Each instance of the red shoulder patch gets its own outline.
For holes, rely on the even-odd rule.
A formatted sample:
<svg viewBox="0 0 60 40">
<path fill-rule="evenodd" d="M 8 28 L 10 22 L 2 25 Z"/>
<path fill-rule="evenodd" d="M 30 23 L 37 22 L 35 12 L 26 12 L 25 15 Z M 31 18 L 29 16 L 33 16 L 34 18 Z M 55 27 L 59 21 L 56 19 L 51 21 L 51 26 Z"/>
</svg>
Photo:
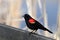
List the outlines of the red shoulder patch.
<svg viewBox="0 0 60 40">
<path fill-rule="evenodd" d="M 35 22 L 35 20 L 33 19 L 29 19 L 29 23 L 34 24 Z"/>
</svg>

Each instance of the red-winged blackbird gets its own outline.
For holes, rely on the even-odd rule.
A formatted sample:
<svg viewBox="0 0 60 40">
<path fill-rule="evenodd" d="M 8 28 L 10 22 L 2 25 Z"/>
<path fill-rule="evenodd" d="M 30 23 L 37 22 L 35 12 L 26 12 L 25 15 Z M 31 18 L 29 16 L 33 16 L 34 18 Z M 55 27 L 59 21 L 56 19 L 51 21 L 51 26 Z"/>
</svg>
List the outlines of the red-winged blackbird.
<svg viewBox="0 0 60 40">
<path fill-rule="evenodd" d="M 46 31 L 48 31 L 50 33 L 54 33 L 52 32 L 46 28 L 36 20 L 31 17 L 30 15 L 26 14 L 22 17 L 24 17 L 26 24 L 28 28 L 34 31 L 34 30 L 37 31 L 39 29 Z"/>
</svg>

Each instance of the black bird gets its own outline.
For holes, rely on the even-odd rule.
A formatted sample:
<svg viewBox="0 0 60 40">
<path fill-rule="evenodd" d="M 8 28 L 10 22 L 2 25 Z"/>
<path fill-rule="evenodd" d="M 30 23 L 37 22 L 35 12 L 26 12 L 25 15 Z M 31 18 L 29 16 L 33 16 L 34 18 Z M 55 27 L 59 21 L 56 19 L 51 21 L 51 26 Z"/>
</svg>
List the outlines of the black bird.
<svg viewBox="0 0 60 40">
<path fill-rule="evenodd" d="M 54 33 L 52 32 L 46 28 L 40 23 L 36 20 L 31 17 L 31 16 L 27 14 L 23 14 L 25 15 L 23 16 L 25 20 L 26 24 L 29 29 L 34 30 L 31 32 L 36 31 L 39 29 L 46 31 L 50 32 L 48 33 Z"/>
</svg>

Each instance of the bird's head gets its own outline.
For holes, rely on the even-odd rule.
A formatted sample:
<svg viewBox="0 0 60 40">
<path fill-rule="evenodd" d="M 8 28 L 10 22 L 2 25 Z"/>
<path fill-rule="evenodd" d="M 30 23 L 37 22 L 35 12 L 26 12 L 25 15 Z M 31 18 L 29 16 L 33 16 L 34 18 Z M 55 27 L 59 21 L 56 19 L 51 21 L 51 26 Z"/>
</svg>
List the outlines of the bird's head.
<svg viewBox="0 0 60 40">
<path fill-rule="evenodd" d="M 23 16 L 25 20 L 32 24 L 36 23 L 35 22 L 35 21 L 30 15 L 26 14 Z"/>
<path fill-rule="evenodd" d="M 30 19 L 32 17 L 28 14 L 24 14 L 23 17 L 26 19 Z"/>
<path fill-rule="evenodd" d="M 29 17 L 29 15 L 28 14 L 24 14 L 23 17 Z"/>
</svg>

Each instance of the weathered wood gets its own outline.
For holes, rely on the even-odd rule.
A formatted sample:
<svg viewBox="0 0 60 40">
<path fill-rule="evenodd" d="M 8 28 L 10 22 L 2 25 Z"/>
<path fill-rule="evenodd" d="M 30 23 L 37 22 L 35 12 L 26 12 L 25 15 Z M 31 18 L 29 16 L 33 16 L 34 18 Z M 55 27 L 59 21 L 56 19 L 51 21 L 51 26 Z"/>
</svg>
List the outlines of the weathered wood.
<svg viewBox="0 0 60 40">
<path fill-rule="evenodd" d="M 19 29 L 6 25 L 0 24 L 0 40 L 55 40 L 47 37 L 41 36 L 43 35 L 33 34 L 29 34 L 29 32 Z"/>
</svg>

